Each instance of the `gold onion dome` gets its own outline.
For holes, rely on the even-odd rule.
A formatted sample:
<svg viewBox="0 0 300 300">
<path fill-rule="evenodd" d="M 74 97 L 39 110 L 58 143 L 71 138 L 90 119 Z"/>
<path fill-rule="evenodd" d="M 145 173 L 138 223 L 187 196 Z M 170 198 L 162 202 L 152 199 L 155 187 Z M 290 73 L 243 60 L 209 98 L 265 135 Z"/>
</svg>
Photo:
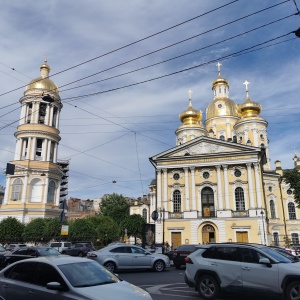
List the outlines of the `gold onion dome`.
<svg viewBox="0 0 300 300">
<path fill-rule="evenodd" d="M 199 125 L 199 123 L 202 119 L 202 114 L 201 110 L 197 110 L 192 107 L 192 100 L 190 96 L 189 101 L 189 107 L 179 115 L 179 118 L 183 125 L 193 125 L 191 124 Z"/>
<path fill-rule="evenodd" d="M 32 80 L 26 87 L 26 91 L 32 89 L 38 89 L 51 91 L 56 93 L 60 92 L 58 90 L 58 88 L 54 82 L 48 77 L 51 69 L 49 65 L 48 66 L 47 61 L 46 58 L 44 62 L 40 67 L 41 76 L 37 78 Z"/>
<path fill-rule="evenodd" d="M 248 90 L 248 86 L 250 82 L 246 81 L 244 83 L 246 86 L 246 98 L 245 102 L 239 105 L 239 109 L 243 118 L 256 117 L 261 113 L 262 109 L 261 105 L 258 103 L 251 100 L 249 96 Z"/>
</svg>

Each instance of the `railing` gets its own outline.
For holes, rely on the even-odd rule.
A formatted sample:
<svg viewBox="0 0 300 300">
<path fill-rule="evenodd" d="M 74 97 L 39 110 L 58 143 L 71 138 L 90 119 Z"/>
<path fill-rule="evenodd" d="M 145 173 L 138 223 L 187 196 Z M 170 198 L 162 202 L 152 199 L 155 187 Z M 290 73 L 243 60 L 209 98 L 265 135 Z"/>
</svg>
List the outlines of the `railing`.
<svg viewBox="0 0 300 300">
<path fill-rule="evenodd" d="M 203 211 L 199 211 L 197 215 L 198 218 L 213 218 L 217 217 L 217 214 L 215 210 L 211 211 L 209 210 L 205 211 L 207 210 Z"/>
<path fill-rule="evenodd" d="M 183 213 L 181 212 L 176 213 L 178 212 L 170 212 L 169 214 L 169 218 L 172 219 L 182 219 L 183 217 Z"/>
<path fill-rule="evenodd" d="M 249 217 L 249 211 L 247 210 L 243 211 L 232 211 L 232 217 Z"/>
</svg>

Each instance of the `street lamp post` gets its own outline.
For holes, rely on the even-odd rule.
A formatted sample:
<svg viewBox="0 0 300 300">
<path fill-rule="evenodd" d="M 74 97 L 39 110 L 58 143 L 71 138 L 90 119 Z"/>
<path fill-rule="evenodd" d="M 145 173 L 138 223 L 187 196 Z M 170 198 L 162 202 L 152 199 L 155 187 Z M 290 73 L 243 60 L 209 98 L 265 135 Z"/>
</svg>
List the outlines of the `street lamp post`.
<svg viewBox="0 0 300 300">
<path fill-rule="evenodd" d="M 265 228 L 264 223 L 264 213 L 262 209 L 261 211 L 262 222 L 263 232 L 264 240 L 264 244 L 266 244 Z"/>
<path fill-rule="evenodd" d="M 164 236 L 165 230 L 165 210 L 163 207 L 163 227 L 162 238 L 163 242 L 162 249 L 162 254 L 166 253 L 165 252 L 165 243 L 164 239 L 165 240 Z"/>
</svg>

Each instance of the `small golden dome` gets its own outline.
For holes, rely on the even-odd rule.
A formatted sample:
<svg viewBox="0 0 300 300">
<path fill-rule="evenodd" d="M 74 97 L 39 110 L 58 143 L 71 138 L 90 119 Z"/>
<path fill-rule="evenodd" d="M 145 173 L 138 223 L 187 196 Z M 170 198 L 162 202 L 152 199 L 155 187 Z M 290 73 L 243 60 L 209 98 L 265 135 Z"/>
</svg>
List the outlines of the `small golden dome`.
<svg viewBox="0 0 300 300">
<path fill-rule="evenodd" d="M 237 117 L 239 116 L 238 107 L 236 103 L 232 100 L 230 98 L 224 97 L 222 98 L 217 98 L 212 101 L 209 105 L 206 110 L 206 118 L 207 120 L 211 118 L 223 116 L 232 116 Z"/>
<path fill-rule="evenodd" d="M 227 79 L 222 77 L 219 75 L 212 83 L 212 90 L 214 90 L 214 88 L 215 88 L 217 84 L 224 84 L 228 86 L 229 86 L 228 80 Z"/>
<path fill-rule="evenodd" d="M 192 100 L 190 97 L 189 102 L 189 107 L 179 115 L 179 118 L 183 125 L 199 124 L 199 123 L 202 119 L 202 114 L 201 110 L 197 110 L 192 107 Z"/>
<path fill-rule="evenodd" d="M 40 67 L 41 76 L 37 78 L 32 80 L 26 87 L 25 91 L 32 89 L 39 89 L 51 91 L 57 93 L 59 93 L 58 88 L 55 83 L 51 80 L 49 78 L 49 73 L 51 69 L 46 60 L 45 61 Z"/>
</svg>

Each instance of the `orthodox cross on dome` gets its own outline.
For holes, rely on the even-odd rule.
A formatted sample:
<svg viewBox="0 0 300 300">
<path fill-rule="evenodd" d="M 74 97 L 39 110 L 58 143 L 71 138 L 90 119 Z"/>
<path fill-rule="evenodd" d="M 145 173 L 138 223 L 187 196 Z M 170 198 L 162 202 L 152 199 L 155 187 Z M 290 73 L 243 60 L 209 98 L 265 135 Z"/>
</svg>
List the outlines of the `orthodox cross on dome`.
<svg viewBox="0 0 300 300">
<path fill-rule="evenodd" d="M 192 92 L 194 92 L 190 89 L 188 90 L 189 98 L 189 104 L 191 107 L 192 103 L 191 105 L 192 97 Z"/>
<path fill-rule="evenodd" d="M 249 97 L 248 90 L 248 86 L 250 83 L 250 81 L 249 83 L 246 79 L 244 83 L 243 83 L 246 87 L 246 97 L 248 98 Z"/>
<path fill-rule="evenodd" d="M 218 62 L 216 65 L 218 68 L 218 76 L 220 76 L 220 68 L 222 65 L 222 64 Z"/>
<path fill-rule="evenodd" d="M 47 51 L 44 55 L 45 57 L 44 62 L 47 63 L 47 58 L 48 54 Z"/>
</svg>

